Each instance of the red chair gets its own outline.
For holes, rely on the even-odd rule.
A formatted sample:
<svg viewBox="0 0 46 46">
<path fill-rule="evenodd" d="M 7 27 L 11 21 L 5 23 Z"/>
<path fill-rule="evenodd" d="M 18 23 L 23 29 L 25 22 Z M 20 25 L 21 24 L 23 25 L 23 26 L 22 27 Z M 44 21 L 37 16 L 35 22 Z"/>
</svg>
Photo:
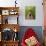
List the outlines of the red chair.
<svg viewBox="0 0 46 46">
<path fill-rule="evenodd" d="M 24 37 L 22 39 L 21 46 L 27 46 L 25 42 L 25 39 L 29 39 L 28 38 L 33 36 L 36 37 L 37 40 L 37 35 L 36 34 L 32 28 L 28 28 L 26 32 L 25 33 Z M 41 45 L 38 41 L 37 44 L 34 46 L 41 46 Z"/>
</svg>

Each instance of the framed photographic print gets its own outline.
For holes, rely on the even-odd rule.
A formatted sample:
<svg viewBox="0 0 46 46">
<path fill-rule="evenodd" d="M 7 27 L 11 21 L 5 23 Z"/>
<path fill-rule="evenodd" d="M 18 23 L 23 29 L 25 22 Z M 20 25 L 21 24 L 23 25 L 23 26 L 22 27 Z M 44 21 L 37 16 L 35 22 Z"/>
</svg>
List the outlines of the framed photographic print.
<svg viewBox="0 0 46 46">
<path fill-rule="evenodd" d="M 9 15 L 9 10 L 2 10 L 2 15 Z"/>
<path fill-rule="evenodd" d="M 36 14 L 35 16 L 36 13 L 34 12 L 36 11 L 36 7 L 34 6 L 26 6 L 25 9 L 25 19 L 35 19 Z"/>
</svg>

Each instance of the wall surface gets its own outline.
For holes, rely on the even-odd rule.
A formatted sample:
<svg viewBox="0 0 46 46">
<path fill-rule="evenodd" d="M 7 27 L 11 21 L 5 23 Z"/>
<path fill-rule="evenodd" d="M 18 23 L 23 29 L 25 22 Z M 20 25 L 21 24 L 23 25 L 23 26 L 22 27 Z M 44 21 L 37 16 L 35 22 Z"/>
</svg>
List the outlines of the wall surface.
<svg viewBox="0 0 46 46">
<path fill-rule="evenodd" d="M 18 5 L 20 9 L 19 10 L 19 16 L 20 14 L 19 18 L 19 22 L 20 26 L 43 26 L 43 9 L 42 2 L 44 1 L 40 0 L 17 0 L 17 4 L 18 2 L 17 7 Z M 36 19 L 34 20 L 26 20 L 25 17 L 25 6 L 35 6 L 36 8 Z M 10 1 L 6 0 L 0 0 L 0 6 L 2 7 L 6 6 L 5 7 L 15 6 L 15 5 L 14 1 L 16 0 L 8 0 Z M 16 23 L 15 22 L 15 21 L 11 21 L 12 22 Z M 11 17 L 12 18 L 11 16 L 9 19 L 9 21 Z M 10 24 L 10 20 L 9 22 Z"/>
<path fill-rule="evenodd" d="M 41 26 L 21 26 L 20 29 L 19 35 L 20 41 L 21 41 L 24 35 L 28 28 L 32 28 L 37 35 L 38 38 L 41 43 L 43 43 L 43 39 L 44 35 L 43 37 L 43 31 Z"/>
<path fill-rule="evenodd" d="M 23 0 L 25 1 L 22 0 L 20 1 L 19 1 L 21 6 L 20 7 L 20 15 L 21 21 L 19 18 L 20 22 L 20 25 L 25 26 L 42 26 L 43 24 L 43 11 L 42 0 Z M 29 6 L 27 5 L 32 6 L 36 6 L 36 19 L 34 20 L 25 20 L 25 11 L 24 13 L 25 9 L 25 6 Z M 21 24 L 21 22 L 22 22 L 22 23 Z"/>
</svg>

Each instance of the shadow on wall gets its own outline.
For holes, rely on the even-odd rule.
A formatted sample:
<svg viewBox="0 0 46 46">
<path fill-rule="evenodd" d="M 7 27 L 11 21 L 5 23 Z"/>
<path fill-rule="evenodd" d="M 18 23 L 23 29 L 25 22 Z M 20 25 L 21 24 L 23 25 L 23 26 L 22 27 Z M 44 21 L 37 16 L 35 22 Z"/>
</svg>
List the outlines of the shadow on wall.
<svg viewBox="0 0 46 46">
<path fill-rule="evenodd" d="M 43 33 L 42 26 L 21 26 L 20 29 L 19 35 L 20 43 L 22 39 L 24 35 L 24 34 L 28 28 L 31 28 L 35 31 L 40 42 L 43 43 Z"/>
</svg>

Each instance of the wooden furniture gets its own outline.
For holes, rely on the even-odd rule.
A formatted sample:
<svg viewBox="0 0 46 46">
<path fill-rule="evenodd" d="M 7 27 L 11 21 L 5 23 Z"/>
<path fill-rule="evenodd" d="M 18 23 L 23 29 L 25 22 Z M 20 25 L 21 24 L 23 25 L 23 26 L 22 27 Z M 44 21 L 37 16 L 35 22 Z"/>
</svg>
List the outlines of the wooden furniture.
<svg viewBox="0 0 46 46">
<path fill-rule="evenodd" d="M 17 15 L 17 24 L 18 22 L 19 11 L 19 7 L 0 7 L 0 19 L 1 17 L 0 21 L 1 19 L 1 24 L 8 24 L 8 17 L 10 16 L 14 17 L 12 16 L 16 17 Z"/>
<path fill-rule="evenodd" d="M 3 46 L 18 46 L 18 41 L 6 41 L 1 43 L 3 43 Z"/>
<path fill-rule="evenodd" d="M 15 38 L 15 34 L 18 35 L 18 32 L 19 32 L 18 16 L 19 17 L 19 7 L 0 7 L 0 32 L 2 33 L 0 35 L 1 35 L 1 38 L 0 39 L 2 40 L 0 41 L 0 46 L 18 46 L 18 43 L 19 43 L 19 39 L 16 40 Z M 8 32 L 13 32 L 14 34 L 12 37 L 10 35 L 11 39 L 9 40 L 9 38 L 5 38 L 8 39 L 8 41 L 4 39 L 3 38 L 2 35 L 4 35 L 4 32 L 6 32 L 6 35 L 9 37 L 9 35 Z M 13 24 L 11 23 L 10 25 L 8 21 L 9 18 L 11 16 L 11 17 L 15 17 L 16 18 L 16 20 L 14 20 L 15 23 Z M 13 18 L 12 19 L 13 19 Z M 17 34 L 16 33 L 17 33 Z M 18 37 L 18 36 L 17 36 Z M 13 38 L 13 39 L 12 39 Z"/>
<path fill-rule="evenodd" d="M 6 28 L 9 28 L 13 30 L 15 33 L 14 29 L 15 31 L 15 28 L 17 33 L 19 30 L 19 25 L 17 24 L 1 24 L 0 26 L 1 30 L 0 28 L 1 32 Z"/>
</svg>

